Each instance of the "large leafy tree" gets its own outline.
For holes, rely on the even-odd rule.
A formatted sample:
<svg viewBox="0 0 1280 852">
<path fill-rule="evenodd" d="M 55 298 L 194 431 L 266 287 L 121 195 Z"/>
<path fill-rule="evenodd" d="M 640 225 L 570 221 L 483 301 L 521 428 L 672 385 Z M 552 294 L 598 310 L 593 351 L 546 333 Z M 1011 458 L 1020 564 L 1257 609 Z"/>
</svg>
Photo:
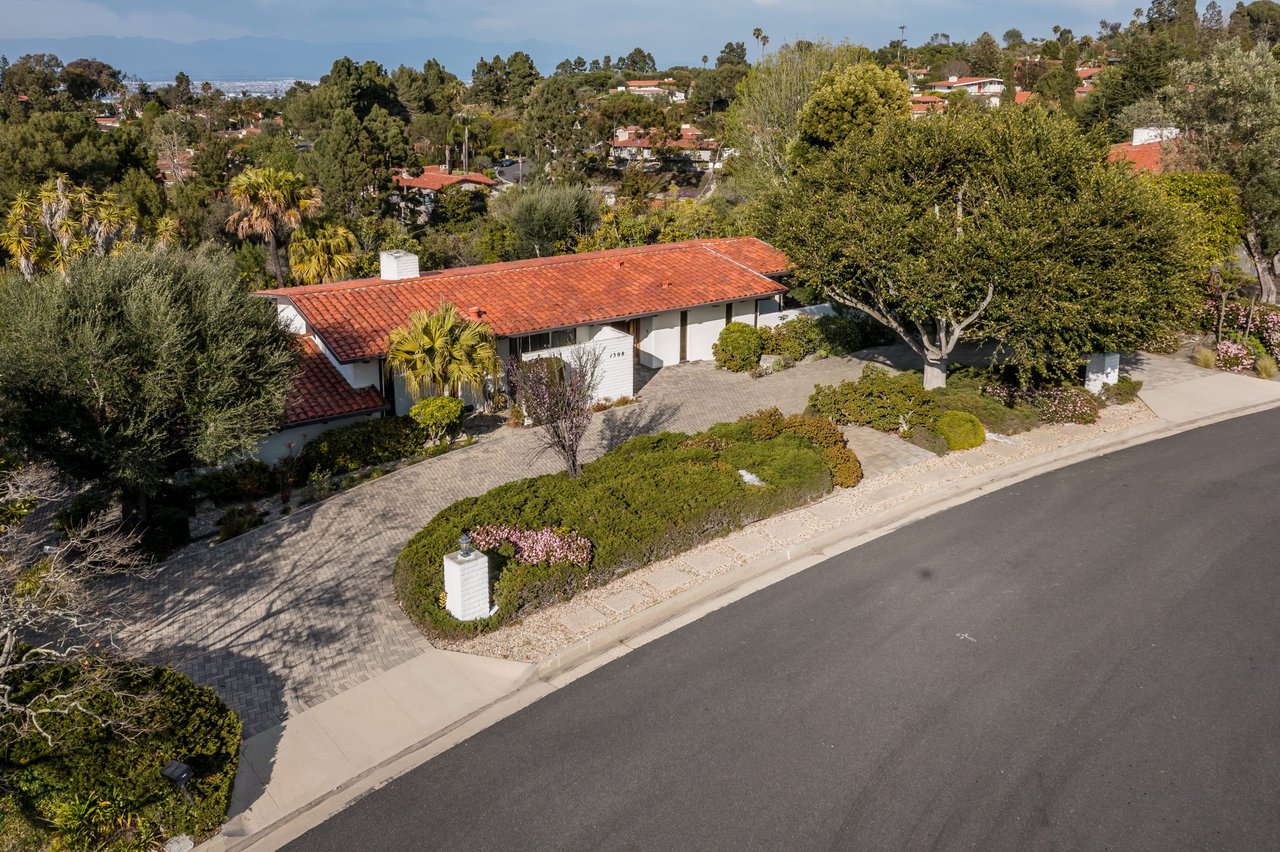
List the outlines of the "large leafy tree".
<svg viewBox="0 0 1280 852">
<path fill-rule="evenodd" d="M 968 59 L 972 73 L 978 76 L 991 77 L 1000 74 L 1002 70 L 1004 56 L 996 39 L 988 32 L 983 32 L 975 41 L 969 49 Z"/>
<path fill-rule="evenodd" d="M 541 257 L 568 251 L 575 240 L 592 232 L 599 220 L 599 208 L 590 191 L 583 187 L 565 187 L 557 186 L 527 190 L 518 195 L 500 213 L 502 220 L 518 237 L 521 243 L 520 252 L 523 257 Z"/>
<path fill-rule="evenodd" d="M 495 336 L 490 326 L 462 315 L 452 303 L 445 303 L 435 312 L 418 311 L 411 314 L 406 325 L 392 331 L 389 338 L 386 365 L 388 371 L 403 378 L 407 392 L 414 399 L 430 394 L 458 397 L 465 387 L 477 394 L 483 394 L 486 381 L 497 373 L 499 366 Z"/>
<path fill-rule="evenodd" d="M 1230 42 L 1218 45 L 1210 55 L 1201 61 L 1174 63 L 1172 84 L 1161 93 L 1166 109 L 1184 134 L 1173 147 L 1188 166 L 1228 175 L 1235 186 L 1246 217 L 1244 246 L 1254 267 L 1263 300 L 1277 302 L 1277 277 L 1280 273 L 1280 62 L 1263 46 L 1247 51 Z"/>
<path fill-rule="evenodd" d="M 787 189 L 773 197 L 774 216 L 764 230 L 794 261 L 798 281 L 824 289 L 830 298 L 863 311 L 892 329 L 922 357 L 926 387 L 941 387 L 953 349 L 962 339 L 998 339 L 1027 377 L 1074 364 L 1091 350 L 1132 348 L 1183 316 L 1196 295 L 1189 285 L 1175 218 L 1150 186 L 1125 170 L 1104 165 L 1102 148 L 1079 134 L 1073 123 L 1036 109 L 1001 110 L 959 109 L 918 120 L 890 120 L 867 135 L 856 135 L 826 158 L 800 171 Z"/>
<path fill-rule="evenodd" d="M 823 148 L 833 148 L 854 133 L 869 133 L 873 127 L 891 117 L 905 118 L 910 116 L 910 92 L 905 82 L 895 73 L 869 62 L 863 62 L 826 72 L 817 81 L 810 96 L 798 115 L 800 138 L 810 145 Z"/>
<path fill-rule="evenodd" d="M 319 192 L 313 187 L 308 186 L 301 175 L 268 167 L 247 169 L 231 180 L 230 193 L 234 211 L 227 222 L 227 227 L 242 239 L 253 237 L 261 238 L 266 244 L 270 262 L 279 287 L 284 285 L 278 249 L 280 239 L 301 225 L 303 217 L 316 210 L 320 203 Z"/>
<path fill-rule="evenodd" d="M 119 491 L 127 517 L 146 523 L 154 499 L 182 469 L 218 464 L 254 450 L 259 440 L 279 425 L 296 357 L 294 344 L 267 301 L 253 297 L 238 284 L 232 262 L 222 254 L 136 247 L 113 256 L 86 258 L 63 275 L 46 274 L 27 284 L 10 281 L 0 288 L 0 407 L 5 441 L 75 477 Z"/>
<path fill-rule="evenodd" d="M 766 56 L 738 85 L 737 95 L 727 115 L 725 129 L 726 145 L 737 153 L 732 163 L 733 185 L 747 198 L 786 182 L 789 175 L 788 156 L 801 134 L 800 113 L 824 73 L 855 63 L 859 52 L 850 46 L 808 42 L 788 44 Z"/>
</svg>

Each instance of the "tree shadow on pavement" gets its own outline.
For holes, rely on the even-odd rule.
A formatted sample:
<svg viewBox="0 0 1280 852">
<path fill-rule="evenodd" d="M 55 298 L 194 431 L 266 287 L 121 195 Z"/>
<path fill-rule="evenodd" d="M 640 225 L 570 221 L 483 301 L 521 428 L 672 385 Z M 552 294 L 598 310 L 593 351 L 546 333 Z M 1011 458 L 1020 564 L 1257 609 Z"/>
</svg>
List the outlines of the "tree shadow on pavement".
<svg viewBox="0 0 1280 852">
<path fill-rule="evenodd" d="M 155 649 L 147 656 L 151 662 L 171 667 L 183 672 L 200 685 L 212 687 L 240 718 L 243 726 L 239 765 L 228 818 L 238 815 L 258 800 L 270 782 L 281 731 L 280 724 L 287 716 L 284 681 L 266 662 L 258 658 L 223 649 L 210 649 L 183 643 Z M 175 759 L 183 760 L 183 755 L 173 755 Z"/>
<path fill-rule="evenodd" d="M 602 451 L 607 452 L 634 437 L 659 431 L 675 416 L 679 406 L 675 402 L 667 400 L 648 402 L 616 409 L 610 409 L 602 414 L 599 438 L 599 444 Z"/>
</svg>

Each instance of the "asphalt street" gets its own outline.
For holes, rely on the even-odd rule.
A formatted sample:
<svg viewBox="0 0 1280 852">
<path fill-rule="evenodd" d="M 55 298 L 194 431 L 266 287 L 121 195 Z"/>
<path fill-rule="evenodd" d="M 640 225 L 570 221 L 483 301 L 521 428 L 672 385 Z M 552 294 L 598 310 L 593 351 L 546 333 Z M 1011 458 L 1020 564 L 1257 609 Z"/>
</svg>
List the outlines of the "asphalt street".
<svg viewBox="0 0 1280 852">
<path fill-rule="evenodd" d="M 1035 478 L 911 525 L 749 596 L 587 675 L 372 793 L 293 843 L 297 850 L 412 849 L 852 849 L 1258 850 L 1280 848 L 1280 533 L 1275 514 L 1280 478 L 1280 412 L 1273 411 L 1192 431 Z"/>
</svg>

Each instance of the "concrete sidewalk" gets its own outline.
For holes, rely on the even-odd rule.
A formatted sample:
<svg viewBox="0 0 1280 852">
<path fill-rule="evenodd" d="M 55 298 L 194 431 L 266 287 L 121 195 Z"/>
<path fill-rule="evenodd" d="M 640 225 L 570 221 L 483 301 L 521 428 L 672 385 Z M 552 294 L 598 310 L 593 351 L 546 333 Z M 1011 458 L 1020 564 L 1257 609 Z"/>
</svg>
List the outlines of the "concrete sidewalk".
<svg viewBox="0 0 1280 852">
<path fill-rule="evenodd" d="M 222 833 L 202 846 L 210 850 L 273 849 L 326 818 L 345 804 L 594 667 L 733 600 L 913 520 L 1046 471 L 1211 422 L 1280 405 L 1280 383 L 1204 370 L 1159 356 L 1138 356 L 1127 372 L 1146 383 L 1140 396 L 1157 418 L 1140 425 L 1094 434 L 1086 427 L 1051 427 L 942 459 L 913 457 L 909 452 L 869 467 L 866 483 L 798 511 L 830 520 L 829 525 L 790 526 L 787 540 L 769 538 L 768 525 L 779 526 L 774 517 L 716 542 L 733 549 L 735 539 L 754 555 L 741 566 L 631 613 L 533 664 L 432 649 L 245 740 L 230 817 Z M 855 443 L 855 449 L 873 456 L 893 449 Z M 1061 447 L 1052 440 L 1055 435 L 1072 441 Z"/>
</svg>

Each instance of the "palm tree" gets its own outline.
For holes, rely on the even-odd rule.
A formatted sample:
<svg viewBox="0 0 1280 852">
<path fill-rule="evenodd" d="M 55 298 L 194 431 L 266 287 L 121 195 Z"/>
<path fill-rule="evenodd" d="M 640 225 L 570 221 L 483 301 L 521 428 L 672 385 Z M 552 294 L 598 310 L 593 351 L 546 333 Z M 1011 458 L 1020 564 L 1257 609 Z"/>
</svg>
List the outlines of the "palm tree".
<svg viewBox="0 0 1280 852">
<path fill-rule="evenodd" d="M 388 371 L 403 376 L 409 397 L 416 400 L 426 393 L 458 397 L 464 387 L 478 394 L 483 393 L 485 380 L 496 373 L 499 367 L 495 337 L 492 328 L 483 322 L 465 317 L 450 303 L 443 303 L 436 312 L 419 311 L 411 314 L 406 325 L 391 331 L 386 364 Z"/>
<path fill-rule="evenodd" d="M 303 231 L 293 237 L 287 250 L 292 274 L 303 284 L 327 283 L 345 278 L 354 267 L 357 239 L 349 229 L 331 222 L 313 231 Z"/>
<path fill-rule="evenodd" d="M 231 180 L 230 187 L 231 199 L 235 210 L 227 221 L 227 228 L 243 239 L 254 236 L 265 240 L 271 265 L 279 286 L 283 287 L 283 273 L 278 255 L 277 240 L 301 225 L 303 217 L 315 211 L 320 205 L 319 191 L 314 187 L 307 186 L 304 178 L 296 173 L 267 167 L 247 169 Z"/>
<path fill-rule="evenodd" d="M 17 194 L 5 218 L 0 235 L 0 244 L 26 279 L 32 280 L 37 272 L 51 269 L 63 273 L 78 259 L 91 253 L 102 256 L 114 250 L 120 241 L 134 238 L 137 230 L 136 216 L 111 193 L 96 194 L 88 188 L 71 183 L 65 175 L 58 175 L 45 182 L 35 194 L 24 190 Z"/>
</svg>

